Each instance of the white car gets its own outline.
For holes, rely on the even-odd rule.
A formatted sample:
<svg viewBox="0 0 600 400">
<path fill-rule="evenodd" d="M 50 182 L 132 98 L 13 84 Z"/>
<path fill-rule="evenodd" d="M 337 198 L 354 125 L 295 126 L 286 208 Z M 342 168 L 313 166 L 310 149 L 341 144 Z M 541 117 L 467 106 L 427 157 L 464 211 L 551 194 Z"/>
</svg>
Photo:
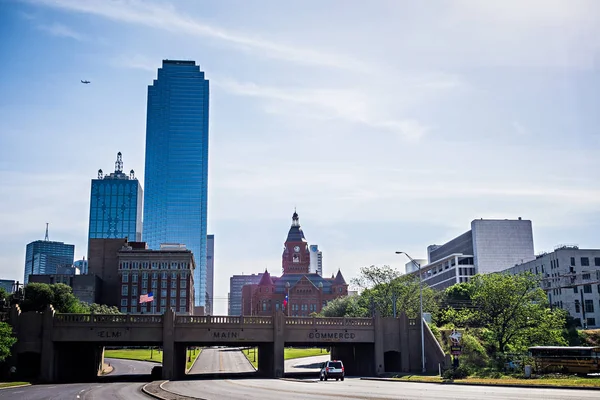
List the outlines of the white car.
<svg viewBox="0 0 600 400">
<path fill-rule="evenodd" d="M 332 360 L 326 362 L 321 365 L 320 377 L 320 381 L 326 381 L 330 378 L 335 378 L 337 382 L 339 380 L 344 381 L 344 367 L 342 361 L 336 360 Z"/>
</svg>

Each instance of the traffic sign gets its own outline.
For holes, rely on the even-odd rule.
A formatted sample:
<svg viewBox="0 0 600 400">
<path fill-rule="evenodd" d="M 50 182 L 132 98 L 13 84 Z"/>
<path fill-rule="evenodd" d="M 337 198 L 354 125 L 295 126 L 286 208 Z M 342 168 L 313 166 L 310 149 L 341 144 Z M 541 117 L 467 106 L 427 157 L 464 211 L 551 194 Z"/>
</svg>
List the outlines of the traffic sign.
<svg viewBox="0 0 600 400">
<path fill-rule="evenodd" d="M 451 354 L 454 355 L 460 355 L 462 352 L 462 346 L 456 345 L 452 345 L 450 348 Z"/>
<path fill-rule="evenodd" d="M 459 331 L 454 330 L 450 336 L 452 343 L 458 345 L 462 336 L 462 333 L 458 332 Z"/>
</svg>

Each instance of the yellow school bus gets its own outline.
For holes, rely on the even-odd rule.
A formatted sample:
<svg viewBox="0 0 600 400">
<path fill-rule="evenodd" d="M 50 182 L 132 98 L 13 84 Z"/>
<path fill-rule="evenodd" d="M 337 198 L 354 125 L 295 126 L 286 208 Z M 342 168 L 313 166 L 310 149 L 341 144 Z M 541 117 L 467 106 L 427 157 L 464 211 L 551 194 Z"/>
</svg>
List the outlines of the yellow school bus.
<svg viewBox="0 0 600 400">
<path fill-rule="evenodd" d="M 537 371 L 542 373 L 555 372 L 587 374 L 600 372 L 600 346 L 594 347 L 576 347 L 554 346 L 538 346 L 529 348 L 529 355 L 534 358 Z"/>
</svg>

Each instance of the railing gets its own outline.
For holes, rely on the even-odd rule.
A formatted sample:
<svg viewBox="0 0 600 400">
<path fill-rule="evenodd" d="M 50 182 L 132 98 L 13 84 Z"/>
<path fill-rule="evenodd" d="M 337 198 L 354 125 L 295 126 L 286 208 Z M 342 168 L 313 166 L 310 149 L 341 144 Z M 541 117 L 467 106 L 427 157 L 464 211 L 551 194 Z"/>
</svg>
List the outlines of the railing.
<svg viewBox="0 0 600 400">
<path fill-rule="evenodd" d="M 176 316 L 176 324 L 230 324 L 234 325 L 243 324 L 247 324 L 272 325 L 272 317 L 249 317 L 227 316 Z"/>
<path fill-rule="evenodd" d="M 55 324 L 67 324 L 86 323 L 113 324 L 117 323 L 134 324 L 162 324 L 163 319 L 162 315 L 136 315 L 114 314 L 56 314 L 54 317 Z"/>
<path fill-rule="evenodd" d="M 338 318 L 340 317 L 332 318 L 292 317 L 285 317 L 285 325 L 307 325 L 330 326 L 373 326 L 373 320 L 370 318 Z"/>
</svg>

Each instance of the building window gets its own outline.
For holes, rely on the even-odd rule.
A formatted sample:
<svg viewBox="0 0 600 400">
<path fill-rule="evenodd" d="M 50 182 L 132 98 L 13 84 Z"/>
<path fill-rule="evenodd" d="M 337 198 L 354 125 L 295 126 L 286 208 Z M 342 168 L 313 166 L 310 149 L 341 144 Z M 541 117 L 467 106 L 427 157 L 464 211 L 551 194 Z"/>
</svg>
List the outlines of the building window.
<svg viewBox="0 0 600 400">
<path fill-rule="evenodd" d="M 177 287 L 177 282 L 176 280 L 172 280 L 171 283 L 171 287 L 172 289 L 176 289 Z"/>
<path fill-rule="evenodd" d="M 180 276 L 182 280 L 185 280 L 187 277 L 187 273 L 185 272 L 181 272 Z"/>
<path fill-rule="evenodd" d="M 170 294 L 172 298 L 173 297 L 176 297 L 176 290 L 171 290 Z"/>
<path fill-rule="evenodd" d="M 121 306 L 127 306 L 128 304 L 128 300 L 127 298 L 123 298 L 122 300 L 121 298 Z"/>
<path fill-rule="evenodd" d="M 262 311 L 266 311 L 266 302 L 263 301 L 262 306 Z"/>
<path fill-rule="evenodd" d="M 133 286 L 131 290 L 131 294 L 133 297 L 137 296 L 138 288 L 134 286 Z"/>
<path fill-rule="evenodd" d="M 187 281 L 183 280 L 181 280 L 180 283 L 180 288 L 186 288 L 187 284 Z"/>
<path fill-rule="evenodd" d="M 589 258 L 587 257 L 582 257 L 580 258 L 581 264 L 581 266 L 589 266 Z"/>
<path fill-rule="evenodd" d="M 163 280 L 161 282 L 161 288 L 165 288 L 166 290 L 167 286 L 167 281 Z"/>
<path fill-rule="evenodd" d="M 158 280 L 157 282 L 157 280 L 153 280 L 151 286 L 154 289 L 158 288 L 157 287 Z"/>
<path fill-rule="evenodd" d="M 164 298 L 163 297 L 160 301 L 160 305 L 162 306 L 166 306 L 166 299 Z"/>
<path fill-rule="evenodd" d="M 593 313 L 594 311 L 594 309 L 593 300 L 586 300 L 584 301 L 585 311 L 587 313 Z"/>
<path fill-rule="evenodd" d="M 276 311 L 279 311 L 279 303 L 276 303 L 275 306 Z"/>
<path fill-rule="evenodd" d="M 166 307 L 161 307 L 160 311 L 162 315 L 163 314 L 166 312 Z"/>
<path fill-rule="evenodd" d="M 165 289 L 161 290 L 161 295 L 162 297 L 166 297 L 167 295 L 167 290 L 163 290 Z"/>
<path fill-rule="evenodd" d="M 591 278 L 591 274 L 589 273 L 583 273 L 582 275 L 582 279 L 586 280 L 590 280 Z"/>
<path fill-rule="evenodd" d="M 581 312 L 580 309 L 580 304 L 579 300 L 575 300 L 575 311 L 576 313 L 580 313 Z"/>
<path fill-rule="evenodd" d="M 587 284 L 589 285 L 584 285 L 583 288 L 584 289 L 584 293 L 592 293 L 592 290 L 591 285 Z"/>
<path fill-rule="evenodd" d="M 595 318 L 591 317 L 592 318 L 587 318 L 587 325 L 588 327 L 593 326 L 595 326 L 596 325 Z"/>
<path fill-rule="evenodd" d="M 122 313 L 126 314 L 128 311 L 127 307 L 121 307 L 121 313 Z"/>
<path fill-rule="evenodd" d="M 186 311 L 186 307 L 184 306 L 179 308 L 180 313 L 185 313 Z"/>
<path fill-rule="evenodd" d="M 175 298 L 171 298 L 170 301 L 170 305 L 171 307 L 175 307 L 177 304 L 176 305 L 176 300 Z"/>
<path fill-rule="evenodd" d="M 180 290 L 180 297 L 187 297 L 187 293 L 186 290 Z"/>
<path fill-rule="evenodd" d="M 177 272 L 172 272 L 171 277 L 173 279 L 177 279 Z"/>
<path fill-rule="evenodd" d="M 576 286 L 573 287 L 573 292 L 576 293 L 578 293 L 578 287 Z"/>
<path fill-rule="evenodd" d="M 142 287 L 143 289 L 147 289 L 148 285 L 148 281 L 147 279 L 143 279 L 142 282 Z"/>
<path fill-rule="evenodd" d="M 123 296 L 127 296 L 128 294 L 128 285 L 122 285 L 122 293 L 121 293 Z"/>
<path fill-rule="evenodd" d="M 168 273 L 166 272 L 162 272 L 162 279 L 166 280 L 168 277 Z"/>
<path fill-rule="evenodd" d="M 186 304 L 186 299 L 180 299 L 180 302 L 179 302 L 181 306 L 185 306 Z"/>
<path fill-rule="evenodd" d="M 129 278 L 128 272 L 123 272 L 122 275 L 122 281 L 123 283 L 127 283 L 129 281 L 128 277 Z"/>
<path fill-rule="evenodd" d="M 594 265 L 596 266 L 600 266 L 600 257 L 595 257 L 594 260 Z"/>
<path fill-rule="evenodd" d="M 154 272 L 152 274 L 152 279 L 154 279 L 154 280 L 158 279 L 158 273 Z"/>
<path fill-rule="evenodd" d="M 132 273 L 131 278 L 131 282 L 133 283 L 137 283 L 138 281 L 138 274 L 136 273 Z"/>
<path fill-rule="evenodd" d="M 575 266 L 576 265 L 575 262 L 575 257 L 570 257 L 571 266 Z"/>
<path fill-rule="evenodd" d="M 143 272 L 142 275 L 142 279 L 148 279 L 148 274 L 147 272 Z"/>
</svg>

